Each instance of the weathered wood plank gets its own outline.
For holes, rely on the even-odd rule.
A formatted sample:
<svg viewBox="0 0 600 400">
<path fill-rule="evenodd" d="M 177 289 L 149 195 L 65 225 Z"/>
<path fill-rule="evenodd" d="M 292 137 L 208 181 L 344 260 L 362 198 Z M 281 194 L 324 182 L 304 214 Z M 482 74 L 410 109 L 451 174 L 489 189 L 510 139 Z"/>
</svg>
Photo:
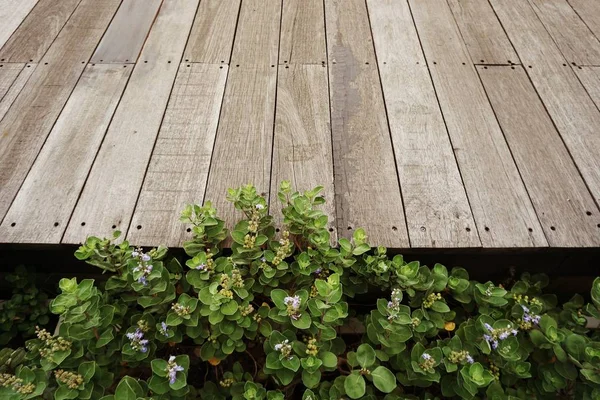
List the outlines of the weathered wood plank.
<svg viewBox="0 0 600 400">
<path fill-rule="evenodd" d="M 279 63 L 302 64 L 320 64 L 326 61 L 326 50 L 323 0 L 290 0 L 283 3 L 280 51 L 279 52 Z"/>
<path fill-rule="evenodd" d="M 600 42 L 573 9 L 566 0 L 529 0 L 532 6 L 568 62 L 580 65 L 600 65 Z"/>
<path fill-rule="evenodd" d="M 1 241 L 21 243 L 59 243 L 70 217 L 91 166 L 128 79 L 131 68 L 125 68 L 121 65 L 88 65 L 51 132 L 46 142 L 19 191 L 0 228 Z"/>
<path fill-rule="evenodd" d="M 597 202 L 600 202 L 600 169 L 597 161 L 600 156 L 600 112 L 591 99 L 573 71 L 565 62 L 545 28 L 536 16 L 529 3 L 518 0 L 490 0 L 525 65 L 532 66 L 527 68 L 528 74 L 559 131 L 577 166 Z"/>
<path fill-rule="evenodd" d="M 473 63 L 478 64 L 505 64 L 518 63 L 519 59 L 488 1 L 474 0 L 447 0 L 450 6 L 455 18 L 464 41 Z"/>
<path fill-rule="evenodd" d="M 109 235 L 114 228 L 124 231 L 129 225 L 152 151 L 168 101 L 178 68 L 198 4 L 198 0 L 164 0 L 163 5 L 141 53 L 140 60 L 136 65 L 91 171 L 63 239 L 64 243 L 77 243 L 85 239 L 86 235 Z M 81 222 L 86 222 L 86 226 L 81 226 Z"/>
<path fill-rule="evenodd" d="M 0 64 L 0 102 L 2 100 L 13 84 L 25 66 L 25 63 L 11 63 L 9 64 Z"/>
<path fill-rule="evenodd" d="M 4 116 L 15 100 L 31 76 L 34 70 L 35 70 L 36 64 L 26 64 L 19 74 L 9 87 L 5 88 L 7 89 L 3 96 L 1 95 L 2 91 L 0 89 L 0 122 Z"/>
<path fill-rule="evenodd" d="M 361 0 L 326 0 L 326 27 L 328 47 L 333 148 L 338 235 L 348 237 L 354 229 L 361 227 L 365 228 L 372 242 L 384 246 L 398 248 L 408 247 L 409 243 L 403 206 L 383 99 L 365 2 Z"/>
<path fill-rule="evenodd" d="M 121 0 L 108 0 L 100 2 L 96 0 L 83 0 L 52 46 L 42 60 L 0 123 L 0 187 L 0 217 L 4 216 L 8 208 L 51 129 L 77 82 L 85 67 L 85 62 L 91 55 L 102 34 L 108 25 Z"/>
<path fill-rule="evenodd" d="M 479 73 L 525 184 L 550 245 L 554 247 L 596 247 L 600 245 L 600 230 L 596 226 L 600 221 L 600 213 L 558 133 L 524 70 L 520 67 L 491 67 L 478 67 Z"/>
<path fill-rule="evenodd" d="M 126 63 L 130 62 L 134 63 L 137 59 L 146 38 L 163 0 L 124 0 L 91 59 L 91 63 Z"/>
<path fill-rule="evenodd" d="M 589 29 L 594 33 L 596 37 L 600 39 L 600 2 L 596 1 L 584 0 L 568 0 L 569 3 L 577 13 L 581 19 L 585 22 Z"/>
<path fill-rule="evenodd" d="M 329 217 L 329 229 L 334 240 L 336 237 L 333 164 L 328 93 L 328 79 L 326 66 L 317 65 L 299 65 L 294 64 L 280 68 L 278 82 L 271 187 L 270 191 L 271 205 L 277 223 L 281 223 L 280 211 L 281 205 L 276 195 L 282 180 L 290 180 L 294 190 L 309 190 L 318 185 L 325 186 L 322 194 L 326 200 L 323 210 Z"/>
<path fill-rule="evenodd" d="M 38 0 L 3 0 L 0 4 L 0 20 L 2 23 L 0 26 L 0 49 L 5 44 L 13 33 L 19 26 L 27 16 L 35 5 Z"/>
<path fill-rule="evenodd" d="M 548 246 L 532 205 L 475 69 L 469 62 L 469 56 L 448 6 L 436 0 L 410 0 L 414 17 L 455 152 L 483 247 L 517 247 Z"/>
<path fill-rule="evenodd" d="M 481 244 L 476 229 L 466 231 L 467 227 L 474 227 L 473 219 L 460 174 L 431 80 L 420 46 L 417 34 L 407 2 L 391 0 L 368 0 L 368 6 L 389 123 L 396 156 L 396 161 L 405 208 L 411 247 L 477 247 Z"/>
<path fill-rule="evenodd" d="M 2 48 L 0 51 L 0 61 L 9 62 L 39 62 L 57 37 L 76 8 L 83 1 L 79 0 L 40 0 Z"/>
<path fill-rule="evenodd" d="M 236 24 L 237 23 L 241 0 L 202 0 L 199 7 L 184 56 L 185 61 L 193 62 L 212 63 L 229 63 L 231 53 L 234 40 Z"/>
<path fill-rule="evenodd" d="M 148 169 L 128 234 L 128 240 L 138 245 L 155 245 L 160 242 L 170 247 L 181 247 L 183 242 L 189 239 L 190 235 L 178 217 L 185 204 L 201 204 L 203 200 L 227 74 L 227 66 L 209 64 L 183 63 L 180 67 Z"/>
<path fill-rule="evenodd" d="M 269 66 L 278 64 L 278 52 L 280 31 L 281 11 L 281 1 L 277 0 L 245 0 L 242 2 L 231 63 L 238 65 L 264 65 Z"/>
<path fill-rule="evenodd" d="M 600 67 L 587 67 L 582 67 L 573 68 L 579 79 L 586 89 L 588 93 L 599 109 L 600 109 Z"/>
<path fill-rule="evenodd" d="M 232 67 L 229 72 L 211 164 L 205 200 L 213 202 L 221 217 L 230 223 L 240 217 L 226 198 L 227 188 L 234 188 L 250 183 L 256 186 L 258 192 L 268 194 L 270 178 L 277 70 L 268 66 L 246 66 Z"/>
</svg>

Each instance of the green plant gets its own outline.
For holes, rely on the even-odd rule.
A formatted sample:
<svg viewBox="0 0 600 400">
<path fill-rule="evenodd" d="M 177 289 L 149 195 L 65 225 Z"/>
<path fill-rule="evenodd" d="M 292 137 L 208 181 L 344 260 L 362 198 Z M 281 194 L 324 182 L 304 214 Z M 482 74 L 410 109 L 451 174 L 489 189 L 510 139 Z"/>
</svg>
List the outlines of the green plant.
<svg viewBox="0 0 600 400">
<path fill-rule="evenodd" d="M 0 303 L 0 345 L 5 345 L 11 342 L 15 337 L 28 338 L 34 335 L 36 326 L 44 326 L 49 323 L 48 296 L 43 292 L 38 289 L 33 280 L 33 275 L 29 273 L 24 266 L 18 266 L 13 273 L 6 276 L 6 281 L 12 285 L 12 297 Z"/>
<path fill-rule="evenodd" d="M 28 342 L 25 360 L 7 367 L 0 383 L 0 397 L 11 399 L 33 398 L 43 392 L 44 398 L 67 399 L 305 399 L 382 399 L 487 398 L 492 399 L 551 398 L 600 399 L 600 334 L 586 328 L 586 317 L 600 318 L 600 278 L 594 281 L 589 305 L 579 295 L 559 307 L 555 296 L 543 293 L 548 278 L 528 273 L 504 286 L 471 281 L 466 270 L 458 268 L 449 271 L 439 263 L 430 268 L 397 255 L 389 258 L 384 247 L 370 248 L 364 230 L 357 229 L 350 240 L 341 238 L 338 247 L 332 247 L 327 218 L 318 208 L 324 201 L 318 188 L 304 193 L 294 192 L 285 181 L 278 195 L 282 203 L 283 227 L 276 230 L 265 199 L 251 186 L 229 191 L 228 198 L 245 217 L 228 233 L 212 205 L 185 207 L 181 219 L 192 226 L 193 238 L 183 246 L 189 257 L 183 265 L 163 248 L 146 251 L 107 239 L 89 238 L 75 256 L 99 267 L 110 276 L 102 281 L 63 279 L 60 283 L 61 292 L 49 307 L 61 320 L 57 337 L 38 329 L 37 338 Z M 229 252 L 222 249 L 221 244 L 229 236 L 233 241 Z"/>
</svg>

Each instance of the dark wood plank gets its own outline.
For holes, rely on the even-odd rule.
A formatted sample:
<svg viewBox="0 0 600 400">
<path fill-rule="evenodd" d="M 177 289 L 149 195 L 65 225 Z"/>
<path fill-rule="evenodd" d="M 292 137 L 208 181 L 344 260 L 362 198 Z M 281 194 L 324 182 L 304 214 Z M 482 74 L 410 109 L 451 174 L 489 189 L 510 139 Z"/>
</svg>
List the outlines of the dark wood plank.
<svg viewBox="0 0 600 400">
<path fill-rule="evenodd" d="M 326 47 L 324 17 L 324 9 L 322 0 L 288 0 L 283 3 L 283 9 L 279 58 L 279 63 L 300 64 L 320 64 L 326 62 Z"/>
<path fill-rule="evenodd" d="M 353 230 L 360 227 L 365 228 L 372 243 L 389 247 L 404 248 L 409 246 L 409 242 L 404 212 L 380 82 L 370 30 L 366 5 L 363 0 L 326 0 L 326 26 L 329 62 L 330 92 L 336 203 L 338 234 L 346 237 L 351 236 Z"/>
<path fill-rule="evenodd" d="M 0 51 L 0 61 L 9 62 L 39 62 L 57 37 L 76 8 L 80 3 L 87 4 L 79 0 L 40 0 L 2 48 Z M 100 36 L 104 31 L 100 32 Z"/>
<path fill-rule="evenodd" d="M 227 67 L 211 64 L 183 63 L 180 67 L 148 169 L 128 234 L 128 240 L 139 245 L 154 245 L 161 243 L 170 247 L 181 247 L 184 241 L 190 238 L 191 234 L 186 232 L 186 226 L 179 221 L 179 215 L 186 204 L 201 204 L 203 200 L 227 74 Z"/>
<path fill-rule="evenodd" d="M 44 57 L 0 124 L 0 187 L 0 217 L 4 216 L 8 208 L 57 118 L 70 95 L 84 69 L 85 65 L 119 5 L 120 0 L 108 0 L 100 2 L 96 0 L 83 0 L 52 46 Z"/>
<path fill-rule="evenodd" d="M 234 40 L 235 32 L 240 6 L 241 0 L 202 0 L 199 7 L 184 56 L 185 61 L 193 62 L 212 63 L 229 63 Z"/>
<path fill-rule="evenodd" d="M 7 93 L 21 72 L 26 65 L 23 63 L 10 63 L 8 64 L 0 64 L 0 101 L 2 101 L 4 97 Z"/>
<path fill-rule="evenodd" d="M 0 26 L 0 49 L 3 47 L 13 33 L 19 26 L 27 16 L 35 5 L 38 0 L 4 0 L 0 2 L 0 20 L 2 23 Z"/>
<path fill-rule="evenodd" d="M 0 236 L 3 241 L 18 243 L 43 243 L 58 244 L 61 239 L 93 161 L 128 79 L 131 68 L 125 68 L 121 65 L 88 65 L 55 125 L 10 208 L 0 228 Z"/>
<path fill-rule="evenodd" d="M 91 60 L 92 63 L 121 63 L 136 62 L 142 47 L 163 0 L 123 0 L 121 5 L 107 31 L 98 46 Z"/>
<path fill-rule="evenodd" d="M 469 56 L 448 5 L 435 0 L 411 0 L 410 4 L 449 132 L 475 220 L 483 246 L 504 248 L 519 247 L 544 247 L 547 243 L 531 202 L 476 71 L 470 63 Z"/>
<path fill-rule="evenodd" d="M 558 133 L 524 70 L 520 67 L 491 67 L 478 67 L 479 73 L 528 191 L 549 243 L 552 247 L 600 247 L 600 229 L 596 226 L 600 221 L 600 213 Z"/>
<path fill-rule="evenodd" d="M 447 0 L 450 6 L 455 18 L 468 51 L 471 57 L 472 62 L 476 64 L 504 64 L 519 63 L 519 59 L 488 1 L 484 0 Z"/>
<path fill-rule="evenodd" d="M 115 228 L 124 231 L 128 228 L 162 120 L 199 1 L 200 0 L 165 0 L 140 56 L 141 62 L 137 63 L 101 147 L 62 241 L 66 243 L 79 243 L 89 235 L 109 236 Z"/>
<path fill-rule="evenodd" d="M 407 1 L 383 0 L 367 0 L 388 117 L 404 203 L 409 234 L 412 247 L 480 247 L 481 243 L 476 230 L 466 229 L 475 225 L 457 164 L 421 48 Z"/>
</svg>

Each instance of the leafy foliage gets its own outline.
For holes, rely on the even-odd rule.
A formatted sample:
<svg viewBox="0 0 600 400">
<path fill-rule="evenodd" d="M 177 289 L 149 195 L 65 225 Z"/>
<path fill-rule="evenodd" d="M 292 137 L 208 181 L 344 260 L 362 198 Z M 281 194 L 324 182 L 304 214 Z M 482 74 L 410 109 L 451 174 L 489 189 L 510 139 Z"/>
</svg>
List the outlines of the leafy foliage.
<svg viewBox="0 0 600 400">
<path fill-rule="evenodd" d="M 283 182 L 279 194 L 284 222 L 279 232 L 268 213 L 267 203 L 251 185 L 229 191 L 228 198 L 245 217 L 229 232 L 209 202 L 203 207 L 191 204 L 182 212 L 182 221 L 192 226 L 193 238 L 183 246 L 189 257 L 183 265 L 163 248 L 145 250 L 111 240 L 91 237 L 76 253 L 77 258 L 97 266 L 110 275 L 106 281 L 63 279 L 60 284 L 61 293 L 51 303 L 50 310 L 61 317 L 56 337 L 38 329 L 37 338 L 27 343 L 27 351 L 4 349 L 0 354 L 3 371 L 0 383 L 0 397 L 11 399 L 45 398 L 66 399 L 305 399 L 383 399 L 486 398 L 490 399 L 553 398 L 600 399 L 600 335 L 585 328 L 588 317 L 600 318 L 600 278 L 594 282 L 589 305 L 579 295 L 559 307 L 555 296 L 543 293 L 547 277 L 527 274 L 505 286 L 471 281 L 466 270 L 458 268 L 449 271 L 438 263 L 432 268 L 404 260 L 402 256 L 388 257 L 384 248 L 370 248 L 365 231 L 357 229 L 351 239 L 339 238 L 339 246 L 332 246 L 327 217 L 318 208 L 324 201 L 318 188 L 304 193 L 292 192 L 289 183 Z M 225 254 L 221 243 L 230 236 L 232 249 Z"/>
</svg>

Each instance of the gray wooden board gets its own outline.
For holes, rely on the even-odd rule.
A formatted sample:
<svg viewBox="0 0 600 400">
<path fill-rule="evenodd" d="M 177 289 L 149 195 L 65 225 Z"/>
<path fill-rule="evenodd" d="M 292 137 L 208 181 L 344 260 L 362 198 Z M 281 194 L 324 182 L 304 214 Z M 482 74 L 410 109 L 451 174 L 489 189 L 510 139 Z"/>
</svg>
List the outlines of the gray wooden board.
<svg viewBox="0 0 600 400">
<path fill-rule="evenodd" d="M 540 19 L 569 63 L 574 63 L 578 65 L 600 65 L 600 42 L 566 0 L 529 0 Z"/>
<path fill-rule="evenodd" d="M 0 63 L 0 101 L 2 101 L 4 97 L 7 93 L 25 66 L 25 63 Z M 1 121 L 1 115 L 0 118 Z"/>
<path fill-rule="evenodd" d="M 573 68 L 580 81 L 584 86 L 592 99 L 600 110 L 600 67 L 588 67 L 585 66 Z"/>
<path fill-rule="evenodd" d="M 273 162 L 270 194 L 272 215 L 274 214 L 277 224 L 281 224 L 281 204 L 277 196 L 281 181 L 290 180 L 293 188 L 300 191 L 309 190 L 319 185 L 324 187 L 322 194 L 326 200 L 323 210 L 329 218 L 329 227 L 332 231 L 332 239 L 336 240 L 333 165 L 328 92 L 328 79 L 326 66 L 316 65 L 292 65 L 280 68 L 277 86 L 277 99 L 275 129 L 273 149 Z"/>
<path fill-rule="evenodd" d="M 597 162 L 600 157 L 600 111 L 593 102 L 573 71 L 566 63 L 553 41 L 529 4 L 518 0 L 492 0 L 492 4 L 525 65 L 528 74 L 554 122 L 579 170 L 597 202 L 600 202 L 600 169 Z"/>
<path fill-rule="evenodd" d="M 28 172 L 53 125 L 70 95 L 85 67 L 85 62 L 90 56 L 118 6 L 120 0 L 108 0 L 100 3 L 95 0 L 83 0 L 52 46 L 37 67 L 0 123 L 0 202 L 0 218 L 4 216 L 11 202 Z"/>
<path fill-rule="evenodd" d="M 131 224 L 128 234 L 128 240 L 137 245 L 154 245 L 160 243 L 170 247 L 181 247 L 183 242 L 191 237 L 183 223 L 179 222 L 179 215 L 186 204 L 202 204 L 211 158 L 227 73 L 227 67 L 211 64 L 183 63 L 180 67 L 161 127 Z"/>
<path fill-rule="evenodd" d="M 485 0 L 447 0 L 450 6 L 455 18 L 473 63 L 478 64 L 502 64 L 519 63 L 519 58 L 515 52 L 501 25 L 489 3 Z"/>
<path fill-rule="evenodd" d="M 202 0 L 200 4 L 184 55 L 185 61 L 193 62 L 212 63 L 229 63 L 232 48 L 234 40 L 235 32 L 241 0 Z"/>
<path fill-rule="evenodd" d="M 539 247 L 548 245 L 527 193 L 475 69 L 470 63 L 468 54 L 448 5 L 435 0 L 410 0 L 414 17 L 448 129 L 483 246 L 504 248 L 519 247 Z"/>
<path fill-rule="evenodd" d="M 1 99 L 0 102 L 0 122 L 4 116 L 12 105 L 15 100 L 31 76 L 35 69 L 36 65 L 30 63 L 25 65 L 25 66 L 21 71 L 10 87 Z"/>
<path fill-rule="evenodd" d="M 473 218 L 428 70 L 423 56 L 408 4 L 391 0 L 367 0 L 387 111 L 406 214 L 411 247 L 481 247 L 476 228 L 468 231 L 467 227 L 474 227 Z"/>
<path fill-rule="evenodd" d="M 331 111 L 337 224 L 339 236 L 350 237 L 354 229 L 362 227 L 366 230 L 371 242 L 379 245 L 396 248 L 409 248 L 409 241 L 398 179 L 377 66 L 375 62 L 375 53 L 372 42 L 366 5 L 363 0 L 326 0 L 326 28 L 329 53 L 330 103 Z"/>
<path fill-rule="evenodd" d="M 165 0 L 140 56 L 141 61 L 137 63 L 98 154 L 63 239 L 64 243 L 79 243 L 89 235 L 110 235 L 113 229 L 126 230 L 131 219 L 152 151 L 168 101 L 178 68 L 198 4 L 198 0 Z"/>
<path fill-rule="evenodd" d="M 478 67 L 479 73 L 491 102 L 538 215 L 549 243 L 552 247 L 600 247 L 600 229 L 596 226 L 600 221 L 600 213 L 558 133 L 524 70 L 520 67 L 491 67 Z"/>
<path fill-rule="evenodd" d="M 242 2 L 231 61 L 231 64 L 240 65 L 254 65 L 269 66 L 278 64 L 278 53 L 280 32 L 281 10 L 281 1 L 277 0 L 245 0 Z"/>
<path fill-rule="evenodd" d="M 0 228 L 0 238 L 4 241 L 20 243 L 59 243 L 61 239 L 95 156 L 128 79 L 131 68 L 125 68 L 121 65 L 88 65 L 51 132 L 46 142 L 19 191 Z"/>
<path fill-rule="evenodd" d="M 320 64 L 326 61 L 326 48 L 323 0 L 288 0 L 283 3 L 281 34 L 281 40 L 279 52 L 279 63 L 302 64 Z"/>
<path fill-rule="evenodd" d="M 232 226 L 241 216 L 226 199 L 227 189 L 249 184 L 255 185 L 259 193 L 264 193 L 268 198 L 271 165 L 277 70 L 268 66 L 251 66 L 243 65 L 239 67 L 232 66 L 229 71 L 209 174 L 208 183 L 204 200 L 211 201 L 218 211 L 219 216 Z"/>
<path fill-rule="evenodd" d="M 6 43 L 0 50 L 0 61 L 9 62 L 36 62 L 40 61 L 68 20 L 80 2 L 82 0 L 40 0 Z M 99 32 L 100 36 L 104 32 Z"/>
<path fill-rule="evenodd" d="M 91 60 L 92 63 L 124 63 L 136 61 L 163 0 L 124 0 L 99 44 Z"/>
<path fill-rule="evenodd" d="M 596 38 L 600 39 L 600 2 L 591 0 L 568 0 L 569 3 L 579 16 L 586 24 L 590 29 L 595 34 Z"/>
<path fill-rule="evenodd" d="M 23 21 L 35 5 L 38 0 L 4 0 L 0 2 L 0 20 L 2 23 L 0 26 L 0 49 L 4 45 L 13 33 Z"/>
</svg>

